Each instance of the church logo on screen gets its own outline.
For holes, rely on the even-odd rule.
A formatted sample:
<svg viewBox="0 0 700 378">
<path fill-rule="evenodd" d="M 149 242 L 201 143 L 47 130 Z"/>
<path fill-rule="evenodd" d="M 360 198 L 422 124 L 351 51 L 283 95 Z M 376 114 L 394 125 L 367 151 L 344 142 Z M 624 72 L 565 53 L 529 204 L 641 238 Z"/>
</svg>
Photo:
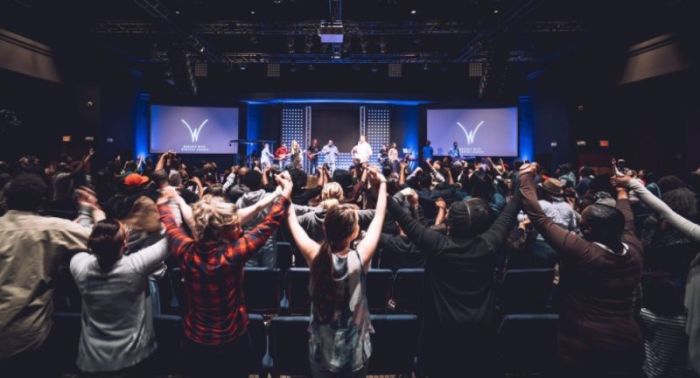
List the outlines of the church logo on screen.
<svg viewBox="0 0 700 378">
<path fill-rule="evenodd" d="M 459 127 L 461 128 L 465 135 L 468 146 L 469 145 L 473 144 L 475 140 L 476 135 L 480 128 L 484 123 L 483 119 L 482 121 L 478 123 L 476 127 L 472 130 L 468 131 L 466 129 L 460 122 L 456 122 Z"/>
<path fill-rule="evenodd" d="M 192 128 L 184 119 L 181 119 L 181 121 L 187 128 L 189 132 L 191 137 L 192 143 L 194 143 L 198 142 L 199 136 L 203 128 L 208 121 L 208 119 L 205 119 L 197 128 L 193 129 Z"/>
</svg>

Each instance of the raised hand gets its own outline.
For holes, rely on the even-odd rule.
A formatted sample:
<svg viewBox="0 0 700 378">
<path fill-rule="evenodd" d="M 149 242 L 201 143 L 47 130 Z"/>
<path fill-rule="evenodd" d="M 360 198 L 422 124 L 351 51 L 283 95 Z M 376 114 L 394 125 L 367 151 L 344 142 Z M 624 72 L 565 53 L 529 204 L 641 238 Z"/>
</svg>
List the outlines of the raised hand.
<svg viewBox="0 0 700 378">
<path fill-rule="evenodd" d="M 282 196 L 288 199 L 291 197 L 291 193 L 293 188 L 293 184 L 289 173 L 286 171 L 280 174 L 274 176 L 277 183 L 282 189 Z"/>
<path fill-rule="evenodd" d="M 617 188 L 628 188 L 630 183 L 632 179 L 632 177 L 627 175 L 623 176 L 620 176 L 616 175 L 612 177 L 611 177 L 610 181 L 613 186 Z"/>
<path fill-rule="evenodd" d="M 385 183 L 387 181 L 383 174 L 375 167 L 369 167 L 367 170 L 371 184 L 376 187 L 379 187 L 380 184 Z"/>
<path fill-rule="evenodd" d="M 442 198 L 438 198 L 435 202 L 436 207 L 439 209 L 446 210 L 447 206 L 445 200 Z"/>
<path fill-rule="evenodd" d="M 533 174 L 537 172 L 537 163 L 530 163 L 522 165 L 519 172 L 521 176 L 527 174 L 531 173 Z"/>
</svg>

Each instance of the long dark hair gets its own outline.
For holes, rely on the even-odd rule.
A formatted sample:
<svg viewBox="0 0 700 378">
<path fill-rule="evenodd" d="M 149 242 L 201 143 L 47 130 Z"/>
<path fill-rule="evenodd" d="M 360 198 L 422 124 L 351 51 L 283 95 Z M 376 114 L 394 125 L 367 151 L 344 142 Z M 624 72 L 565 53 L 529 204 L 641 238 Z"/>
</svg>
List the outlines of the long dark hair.
<svg viewBox="0 0 700 378">
<path fill-rule="evenodd" d="M 319 252 L 314 259 L 310 268 L 311 276 L 312 300 L 315 317 L 322 323 L 330 322 L 342 299 L 336 293 L 336 283 L 333 276 L 333 264 L 332 255 L 334 251 L 341 251 L 347 238 L 353 234 L 358 223 L 357 206 L 347 205 L 331 206 L 327 211 L 324 221 L 325 238 L 321 244 Z"/>
<path fill-rule="evenodd" d="M 91 253 L 96 256 L 100 268 L 104 271 L 108 271 L 122 256 L 122 249 L 124 245 L 125 233 L 121 231 L 121 225 L 116 219 L 105 219 L 95 224 L 88 241 L 88 247 Z"/>
</svg>

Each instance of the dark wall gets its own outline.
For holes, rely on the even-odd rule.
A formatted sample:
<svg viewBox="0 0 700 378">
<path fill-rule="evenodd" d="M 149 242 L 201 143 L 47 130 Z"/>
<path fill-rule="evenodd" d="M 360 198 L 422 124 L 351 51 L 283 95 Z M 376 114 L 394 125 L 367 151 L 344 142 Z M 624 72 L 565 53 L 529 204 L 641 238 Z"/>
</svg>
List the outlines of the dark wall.
<svg viewBox="0 0 700 378">
<path fill-rule="evenodd" d="M 98 126 L 100 108 L 99 89 L 93 84 L 62 85 L 0 70 L 0 105 L 0 109 L 8 109 L 13 111 L 21 122 L 19 127 L 4 127 L 0 132 L 0 160 L 14 160 L 20 156 L 31 154 L 44 159 L 53 158 L 63 152 L 78 155 L 85 153 L 90 142 L 85 141 L 86 136 L 95 136 Z M 65 144 L 60 138 L 65 135 L 71 136 L 71 142 Z M 87 105 L 88 100 L 92 101 L 92 105 Z"/>
</svg>

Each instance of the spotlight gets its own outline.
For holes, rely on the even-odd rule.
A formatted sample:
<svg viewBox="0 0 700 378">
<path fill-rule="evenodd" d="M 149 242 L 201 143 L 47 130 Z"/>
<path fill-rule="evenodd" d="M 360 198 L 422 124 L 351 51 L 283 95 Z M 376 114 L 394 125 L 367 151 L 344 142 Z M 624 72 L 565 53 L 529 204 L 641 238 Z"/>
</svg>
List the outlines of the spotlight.
<svg viewBox="0 0 700 378">
<path fill-rule="evenodd" d="M 204 53 L 205 52 L 205 48 L 203 45 L 199 50 L 200 53 Z"/>
<path fill-rule="evenodd" d="M 242 65 L 239 65 L 239 70 L 241 71 L 245 71 L 247 68 L 248 67 L 244 64 L 240 64 Z"/>
<path fill-rule="evenodd" d="M 499 13 L 499 9 L 494 9 L 493 12 L 493 14 L 498 14 Z"/>
<path fill-rule="evenodd" d="M 176 10 L 173 12 L 177 15 L 180 15 L 182 13 L 178 10 Z"/>
<path fill-rule="evenodd" d="M 416 9 L 412 9 L 410 12 L 410 14 L 414 15 L 418 12 L 417 11 Z"/>
<path fill-rule="evenodd" d="M 256 13 L 255 10 L 250 10 L 250 14 L 253 15 L 257 14 Z"/>
</svg>

